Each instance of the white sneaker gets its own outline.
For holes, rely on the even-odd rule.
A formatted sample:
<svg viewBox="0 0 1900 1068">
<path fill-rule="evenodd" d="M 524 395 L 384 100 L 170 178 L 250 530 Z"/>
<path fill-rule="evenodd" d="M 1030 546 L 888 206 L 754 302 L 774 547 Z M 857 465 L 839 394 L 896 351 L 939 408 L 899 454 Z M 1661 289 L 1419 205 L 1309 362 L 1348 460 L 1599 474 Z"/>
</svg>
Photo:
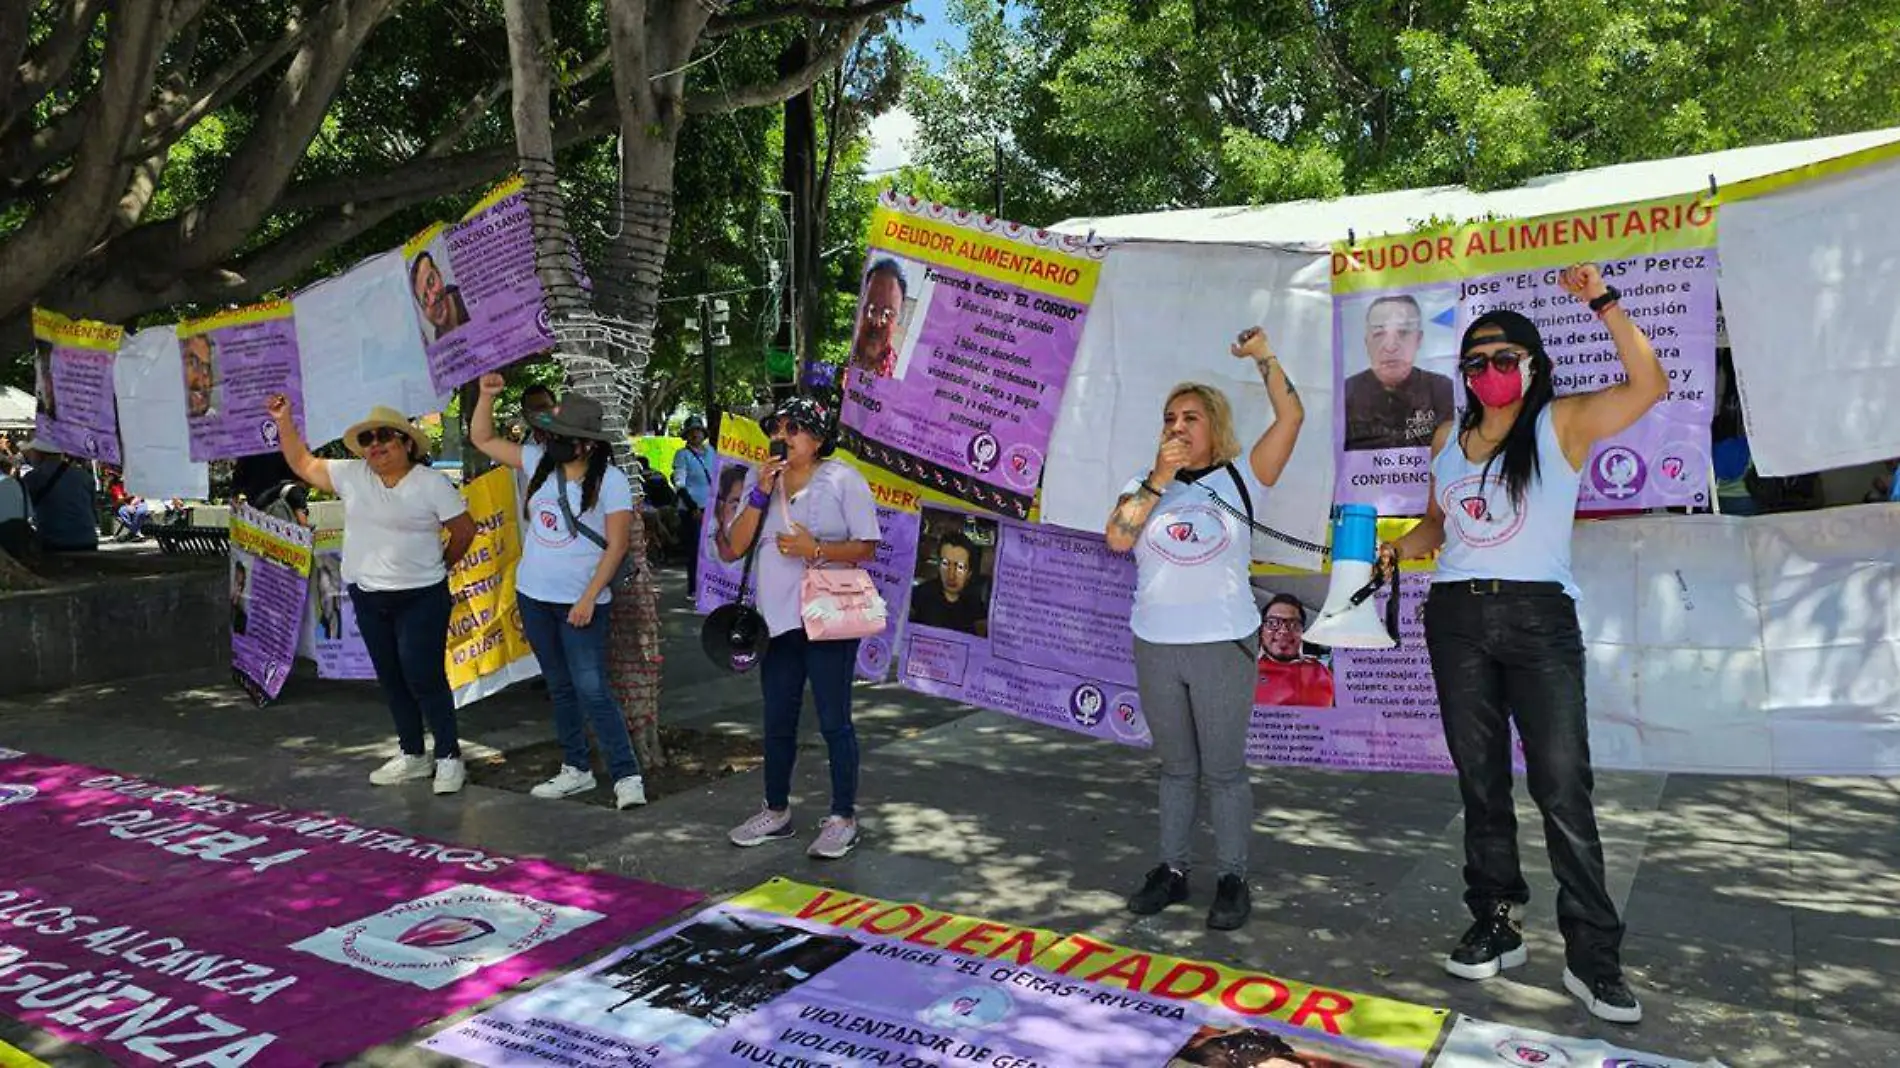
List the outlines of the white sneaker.
<svg viewBox="0 0 1900 1068">
<path fill-rule="evenodd" d="M 594 789 L 597 784 L 594 775 L 590 772 L 564 764 L 553 778 L 532 788 L 530 792 L 533 797 L 550 800 L 563 798 Z"/>
<path fill-rule="evenodd" d="M 369 779 L 373 785 L 388 786 L 428 778 L 434 774 L 434 763 L 426 756 L 401 754 L 392 758 L 370 774 Z"/>
<path fill-rule="evenodd" d="M 642 776 L 634 775 L 617 780 L 613 785 L 617 809 L 624 810 L 631 807 L 645 805 L 647 801 Z"/>
<path fill-rule="evenodd" d="M 466 783 L 466 771 L 463 761 L 457 757 L 435 761 L 433 792 L 438 795 L 446 795 L 458 793 Z"/>
</svg>

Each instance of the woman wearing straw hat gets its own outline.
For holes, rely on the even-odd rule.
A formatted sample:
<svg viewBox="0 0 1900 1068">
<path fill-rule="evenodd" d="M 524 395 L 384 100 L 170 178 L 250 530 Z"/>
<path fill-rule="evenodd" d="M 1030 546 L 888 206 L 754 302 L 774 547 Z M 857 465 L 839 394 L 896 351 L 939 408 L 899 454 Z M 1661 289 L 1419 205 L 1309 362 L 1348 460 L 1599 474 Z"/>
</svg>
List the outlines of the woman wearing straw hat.
<svg viewBox="0 0 1900 1068">
<path fill-rule="evenodd" d="M 425 465 L 428 441 L 400 411 L 379 406 L 345 432 L 344 443 L 357 460 L 328 461 L 312 456 L 295 426 L 288 401 L 282 394 L 269 398 L 268 411 L 278 430 L 281 452 L 295 474 L 312 487 L 338 495 L 345 508 L 342 571 L 367 651 L 397 726 L 401 752 L 369 775 L 373 785 L 390 785 L 432 777 L 435 794 L 456 794 L 467 777 L 460 755 L 454 702 L 445 667 L 447 632 L 453 602 L 447 584 L 448 571 L 467 550 L 477 533 L 464 501 L 447 477 Z M 424 724 L 435 740 L 433 762 L 424 751 Z"/>
<path fill-rule="evenodd" d="M 610 686 L 608 657 L 613 583 L 632 541 L 633 492 L 627 475 L 612 464 L 601 404 L 572 392 L 554 410 L 532 412 L 526 421 L 543 435 L 543 443 L 514 444 L 496 433 L 493 414 L 496 398 L 506 386 L 501 374 L 484 374 L 470 426 L 470 442 L 498 463 L 528 473 L 522 557 L 516 571 L 516 590 L 525 634 L 546 679 L 564 760 L 556 776 L 530 791 L 538 798 L 557 799 L 596 789 L 586 732 L 591 726 L 609 771 L 617 809 L 646 804 L 642 772 L 627 724 Z"/>
</svg>

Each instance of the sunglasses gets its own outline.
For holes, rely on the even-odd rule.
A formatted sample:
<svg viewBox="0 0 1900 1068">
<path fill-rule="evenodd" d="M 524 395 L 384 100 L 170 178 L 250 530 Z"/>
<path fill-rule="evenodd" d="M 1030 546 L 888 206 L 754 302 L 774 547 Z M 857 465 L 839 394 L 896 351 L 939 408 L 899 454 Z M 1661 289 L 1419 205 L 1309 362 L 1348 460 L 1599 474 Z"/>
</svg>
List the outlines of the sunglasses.
<svg viewBox="0 0 1900 1068">
<path fill-rule="evenodd" d="M 1480 374 L 1487 364 L 1498 372 L 1508 374 L 1516 371 L 1522 361 L 1528 357 L 1528 353 L 1516 350 L 1501 350 L 1488 356 L 1476 355 L 1463 357 L 1458 364 L 1462 373 L 1468 376 Z"/>
<path fill-rule="evenodd" d="M 363 431 L 357 435 L 356 442 L 360 448 L 367 448 L 374 444 L 388 443 L 406 439 L 406 435 L 389 427 L 381 427 Z"/>
<path fill-rule="evenodd" d="M 761 422 L 761 430 L 769 437 L 777 433 L 782 426 L 788 433 L 802 431 L 814 437 L 822 437 L 822 432 L 801 420 L 791 417 L 784 417 L 772 416 Z"/>
<path fill-rule="evenodd" d="M 1271 616 L 1263 618 L 1262 625 L 1264 630 L 1271 632 L 1303 630 L 1303 624 L 1298 620 Z"/>
</svg>

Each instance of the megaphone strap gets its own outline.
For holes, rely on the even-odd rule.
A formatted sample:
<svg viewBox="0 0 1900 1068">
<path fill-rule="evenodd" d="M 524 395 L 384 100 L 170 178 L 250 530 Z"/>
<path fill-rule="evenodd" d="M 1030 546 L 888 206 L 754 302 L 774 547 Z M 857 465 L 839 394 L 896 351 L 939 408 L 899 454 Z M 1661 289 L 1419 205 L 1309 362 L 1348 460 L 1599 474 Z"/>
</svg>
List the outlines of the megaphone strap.
<svg viewBox="0 0 1900 1068">
<path fill-rule="evenodd" d="M 1242 512 L 1224 498 L 1203 484 L 1197 483 L 1221 510 L 1244 523 L 1254 531 L 1298 549 L 1328 558 L 1332 552 L 1329 547 L 1301 539 L 1258 522 L 1251 516 Z"/>
</svg>

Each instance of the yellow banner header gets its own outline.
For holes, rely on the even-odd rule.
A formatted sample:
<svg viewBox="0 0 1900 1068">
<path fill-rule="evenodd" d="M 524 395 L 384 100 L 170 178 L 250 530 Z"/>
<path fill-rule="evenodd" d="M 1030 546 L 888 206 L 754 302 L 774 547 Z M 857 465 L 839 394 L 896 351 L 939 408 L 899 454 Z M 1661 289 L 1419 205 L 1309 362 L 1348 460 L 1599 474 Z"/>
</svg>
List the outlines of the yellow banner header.
<svg viewBox="0 0 1900 1068">
<path fill-rule="evenodd" d="M 300 576 L 308 576 L 311 569 L 311 549 L 307 546 L 284 539 L 263 528 L 235 519 L 231 525 L 231 543 L 235 550 L 288 567 Z"/>
<path fill-rule="evenodd" d="M 1084 305 L 1091 301 L 1099 278 L 1100 262 L 1090 256 L 1073 254 L 1000 233 L 987 233 L 977 227 L 951 218 L 933 218 L 882 205 L 873 211 L 870 235 L 870 255 L 874 260 L 881 252 L 1007 284 Z M 1062 240 L 1051 236 L 1052 245 Z"/>
<path fill-rule="evenodd" d="M 1493 220 L 1369 240 L 1355 245 L 1335 244 L 1332 255 L 1332 282 L 1335 295 L 1456 281 L 1478 276 L 1572 264 L 1585 261 L 1603 262 L 1716 245 L 1716 211 L 1700 196 L 1685 196 L 1527 219 Z"/>
<path fill-rule="evenodd" d="M 60 347 L 77 348 L 105 352 L 116 352 L 122 343 L 123 329 L 115 325 L 88 320 L 76 320 L 46 309 L 36 307 L 32 311 L 32 323 L 35 339 Z"/>
<path fill-rule="evenodd" d="M 222 329 L 290 318 L 294 313 L 292 301 L 278 300 L 232 309 L 206 317 L 181 322 L 176 330 L 180 338 L 209 333 Z"/>
<path fill-rule="evenodd" d="M 729 900 L 730 905 L 819 923 L 881 937 L 894 938 L 928 949 L 1026 966 L 1063 940 L 1060 935 L 1047 930 L 992 922 L 932 909 L 919 904 L 894 902 L 777 879 Z"/>
<path fill-rule="evenodd" d="M 866 478 L 876 504 L 900 512 L 917 513 L 925 504 L 969 511 L 969 504 L 861 460 L 846 450 L 837 450 L 832 457 L 852 466 Z M 725 415 L 720 420 L 719 454 L 757 466 L 764 463 L 768 455 L 769 441 L 757 422 L 741 416 Z"/>
</svg>

